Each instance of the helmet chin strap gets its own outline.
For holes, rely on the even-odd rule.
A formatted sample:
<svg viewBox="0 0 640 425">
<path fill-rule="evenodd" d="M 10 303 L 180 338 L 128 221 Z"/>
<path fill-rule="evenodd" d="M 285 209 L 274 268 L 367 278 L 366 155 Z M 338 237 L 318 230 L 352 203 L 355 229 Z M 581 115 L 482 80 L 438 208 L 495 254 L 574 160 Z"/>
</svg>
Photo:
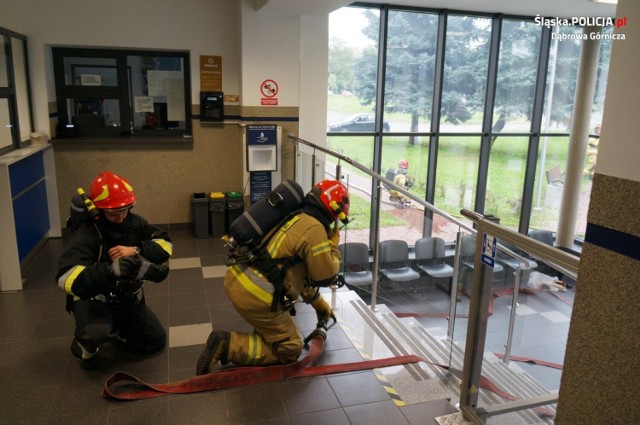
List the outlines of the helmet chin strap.
<svg viewBox="0 0 640 425">
<path fill-rule="evenodd" d="M 334 200 L 330 201 L 330 205 L 332 209 L 337 216 L 337 217 L 342 223 L 346 225 L 349 221 L 349 220 L 346 214 L 342 211 L 342 206 L 341 208 Z"/>
</svg>

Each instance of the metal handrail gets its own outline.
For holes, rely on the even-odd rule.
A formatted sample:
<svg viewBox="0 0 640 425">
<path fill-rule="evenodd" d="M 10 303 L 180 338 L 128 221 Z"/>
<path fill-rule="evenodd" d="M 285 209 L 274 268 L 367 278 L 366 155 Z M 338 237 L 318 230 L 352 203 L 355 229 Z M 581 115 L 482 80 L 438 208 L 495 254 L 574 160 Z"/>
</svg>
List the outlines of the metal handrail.
<svg viewBox="0 0 640 425">
<path fill-rule="evenodd" d="M 332 156 L 347 163 L 355 168 L 376 179 L 383 182 L 397 191 L 407 196 L 413 201 L 422 206 L 426 209 L 440 215 L 465 230 L 474 235 L 477 231 L 466 223 L 420 198 L 377 173 L 349 157 L 322 146 L 317 145 L 313 143 L 293 135 L 289 135 L 288 138 L 295 143 L 306 145 L 314 149 Z M 499 246 L 500 251 L 518 260 L 523 265 L 523 269 L 527 269 L 527 259 L 515 252 L 503 246 Z M 558 264 L 552 258 L 539 256 L 540 259 L 545 258 L 549 261 L 551 265 L 556 266 L 575 280 L 575 274 L 568 271 L 562 264 Z M 540 249 L 540 245 L 536 245 L 536 258 Z M 527 235 L 523 237 L 529 238 Z M 555 251 L 562 252 L 560 250 Z"/>
<path fill-rule="evenodd" d="M 479 261 L 482 242 L 477 239 L 474 273 L 474 280 L 467 336 L 467 348 L 465 354 L 460 405 L 466 419 L 471 419 L 476 423 L 483 423 L 486 417 L 545 404 L 557 402 L 557 394 L 551 394 L 514 403 L 497 405 L 484 409 L 476 407 L 477 392 L 469 393 L 469 389 L 478 387 L 486 334 L 486 320 L 482 319 L 490 293 L 492 272 Z M 480 214 L 467 209 L 461 209 L 461 214 L 473 222 L 477 230 L 436 207 L 354 160 L 344 155 L 289 134 L 288 138 L 296 144 L 304 144 L 313 149 L 313 158 L 318 150 L 348 164 L 405 195 L 425 209 L 441 215 L 476 237 L 481 236 L 485 237 L 490 236 L 519 248 L 531 254 L 533 258 L 543 261 L 574 280 L 577 276 L 579 258 L 571 254 L 500 225 Z M 526 258 L 499 243 L 497 249 L 518 261 L 515 271 L 516 278 L 509 325 L 509 335 L 504 360 L 508 362 L 511 349 L 511 345 L 521 273 L 530 268 Z M 372 297 L 371 309 L 375 311 L 378 269 L 378 250 L 374 250 Z M 454 273 L 452 284 L 457 281 L 462 232 L 458 231 L 456 244 Z M 454 318 L 456 305 L 456 294 L 451 287 L 450 314 Z M 375 219 L 372 230 L 377 245 L 379 234 L 379 214 Z M 378 212 L 381 195 L 381 184 L 377 185 Z M 453 320 L 449 320 L 448 336 L 452 336 Z M 336 177 L 341 175 L 341 167 L 339 162 L 336 168 Z M 476 347 L 472 353 L 467 352 L 470 347 Z"/>
<path fill-rule="evenodd" d="M 481 221 L 491 234 L 500 240 L 504 241 L 523 248 L 533 256 L 551 265 L 574 280 L 576 279 L 579 265 L 579 258 L 567 252 L 554 247 L 512 230 L 486 219 L 483 215 L 467 209 L 462 209 L 460 214 L 476 222 Z"/>
<path fill-rule="evenodd" d="M 488 417 L 531 408 L 547 404 L 557 403 L 558 397 L 557 393 L 549 393 L 541 396 L 521 399 L 514 402 L 502 403 L 483 408 L 478 406 L 478 389 L 480 385 L 482 365 L 484 360 L 483 356 L 487 331 L 487 309 L 491 296 L 491 289 L 493 274 L 491 270 L 492 266 L 486 266 L 492 262 L 480 258 L 487 254 L 482 251 L 483 242 L 490 244 L 491 238 L 499 238 L 515 245 L 525 247 L 527 251 L 533 252 L 543 260 L 552 260 L 557 264 L 561 264 L 564 272 L 576 277 L 580 259 L 572 255 L 497 224 L 479 214 L 469 210 L 463 209 L 460 213 L 475 222 L 477 229 L 476 253 L 474 260 L 474 273 L 464 359 L 461 381 L 460 408 L 465 419 L 476 424 L 484 424 Z M 516 305 L 512 302 L 512 320 Z M 510 322 L 509 337 L 513 331 L 512 322 Z M 480 237 L 486 240 L 481 242 Z"/>
<path fill-rule="evenodd" d="M 472 227 L 444 211 L 421 199 L 414 194 L 395 184 L 381 175 L 352 159 L 346 156 L 325 147 L 319 146 L 311 142 L 305 140 L 293 135 L 287 137 L 295 143 L 300 143 L 308 146 L 314 149 L 325 153 L 335 157 L 342 161 L 346 162 L 350 165 L 386 184 L 401 193 L 407 196 L 417 203 L 429 210 L 438 214 L 446 218 L 461 227 L 470 232 L 476 232 Z"/>
</svg>

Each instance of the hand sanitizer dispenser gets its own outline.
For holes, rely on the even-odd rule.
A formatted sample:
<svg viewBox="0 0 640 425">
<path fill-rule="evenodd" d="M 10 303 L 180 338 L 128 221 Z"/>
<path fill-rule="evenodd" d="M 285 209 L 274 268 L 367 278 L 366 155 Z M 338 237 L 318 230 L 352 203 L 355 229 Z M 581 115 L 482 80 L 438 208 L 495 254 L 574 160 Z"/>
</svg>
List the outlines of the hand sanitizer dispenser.
<svg viewBox="0 0 640 425">
<path fill-rule="evenodd" d="M 247 171 L 251 172 L 260 171 L 277 171 L 277 134 L 275 126 L 261 126 L 249 126 L 247 136 Z"/>
</svg>

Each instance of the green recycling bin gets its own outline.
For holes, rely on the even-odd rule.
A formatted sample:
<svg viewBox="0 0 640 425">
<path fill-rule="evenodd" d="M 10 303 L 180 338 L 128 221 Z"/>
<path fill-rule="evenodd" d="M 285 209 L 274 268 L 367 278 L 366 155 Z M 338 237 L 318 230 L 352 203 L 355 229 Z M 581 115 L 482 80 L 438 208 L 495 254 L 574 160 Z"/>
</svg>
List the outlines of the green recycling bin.
<svg viewBox="0 0 640 425">
<path fill-rule="evenodd" d="M 201 239 L 208 238 L 209 229 L 208 202 L 206 195 L 203 191 L 202 193 L 193 193 L 191 201 L 193 213 L 194 231 L 196 238 Z"/>
<path fill-rule="evenodd" d="M 226 232 L 227 225 L 226 224 L 226 198 L 224 192 L 211 192 L 209 195 L 209 207 L 210 229 L 210 233 L 212 237 L 219 238 L 223 236 Z"/>
<path fill-rule="evenodd" d="M 244 210 L 243 194 L 240 192 L 226 192 L 226 211 L 227 215 L 225 232 L 228 232 L 229 227 L 234 220 L 243 214 Z"/>
</svg>

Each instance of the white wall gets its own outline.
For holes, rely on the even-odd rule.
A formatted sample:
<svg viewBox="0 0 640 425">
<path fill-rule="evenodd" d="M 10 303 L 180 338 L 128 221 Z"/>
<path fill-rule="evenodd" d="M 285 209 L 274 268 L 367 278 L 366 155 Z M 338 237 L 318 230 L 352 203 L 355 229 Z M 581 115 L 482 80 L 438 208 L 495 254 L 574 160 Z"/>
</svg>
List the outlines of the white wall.
<svg viewBox="0 0 640 425">
<path fill-rule="evenodd" d="M 275 81 L 278 86 L 278 92 L 275 96 L 278 100 L 278 107 L 299 107 L 300 83 L 300 17 L 294 16 L 281 16 L 255 12 L 253 0 L 242 0 L 242 81 L 242 97 L 239 102 L 244 106 L 260 106 L 262 96 L 260 88 L 262 82 L 269 79 Z"/>
<path fill-rule="evenodd" d="M 329 22 L 328 15 L 322 17 L 306 16 L 302 18 L 300 59 L 301 64 L 300 99 L 300 118 L 299 137 L 306 140 L 322 146 L 326 146 L 327 110 L 328 53 L 328 32 Z M 295 177 L 305 190 L 309 190 L 312 185 L 312 176 L 309 170 L 305 168 Z M 316 178 L 321 179 L 324 175 L 324 162 L 322 153 L 318 152 Z M 315 165 L 310 163 L 306 164 L 310 167 Z"/>
<path fill-rule="evenodd" d="M 616 17 L 626 16 L 629 24 L 616 32 L 625 33 L 625 40 L 614 40 L 612 49 L 602 127 L 596 166 L 596 172 L 602 174 L 636 181 L 640 181 L 640 136 L 638 132 L 637 123 L 640 116 L 640 86 L 638 79 L 640 68 L 640 3 L 636 0 L 621 0 L 617 6 Z"/>
<path fill-rule="evenodd" d="M 199 104 L 199 55 L 222 55 L 223 79 L 223 91 L 227 94 L 240 94 L 240 58 L 239 9 L 237 0 L 134 0 L 111 0 L 107 2 L 68 0 L 45 1 L 41 0 L 1 0 L 0 5 L 0 26 L 27 36 L 28 40 L 30 75 L 34 110 L 35 130 L 49 133 L 48 102 L 56 101 L 50 47 L 54 46 L 135 48 L 177 50 L 190 51 L 191 61 L 192 103 Z"/>
</svg>

